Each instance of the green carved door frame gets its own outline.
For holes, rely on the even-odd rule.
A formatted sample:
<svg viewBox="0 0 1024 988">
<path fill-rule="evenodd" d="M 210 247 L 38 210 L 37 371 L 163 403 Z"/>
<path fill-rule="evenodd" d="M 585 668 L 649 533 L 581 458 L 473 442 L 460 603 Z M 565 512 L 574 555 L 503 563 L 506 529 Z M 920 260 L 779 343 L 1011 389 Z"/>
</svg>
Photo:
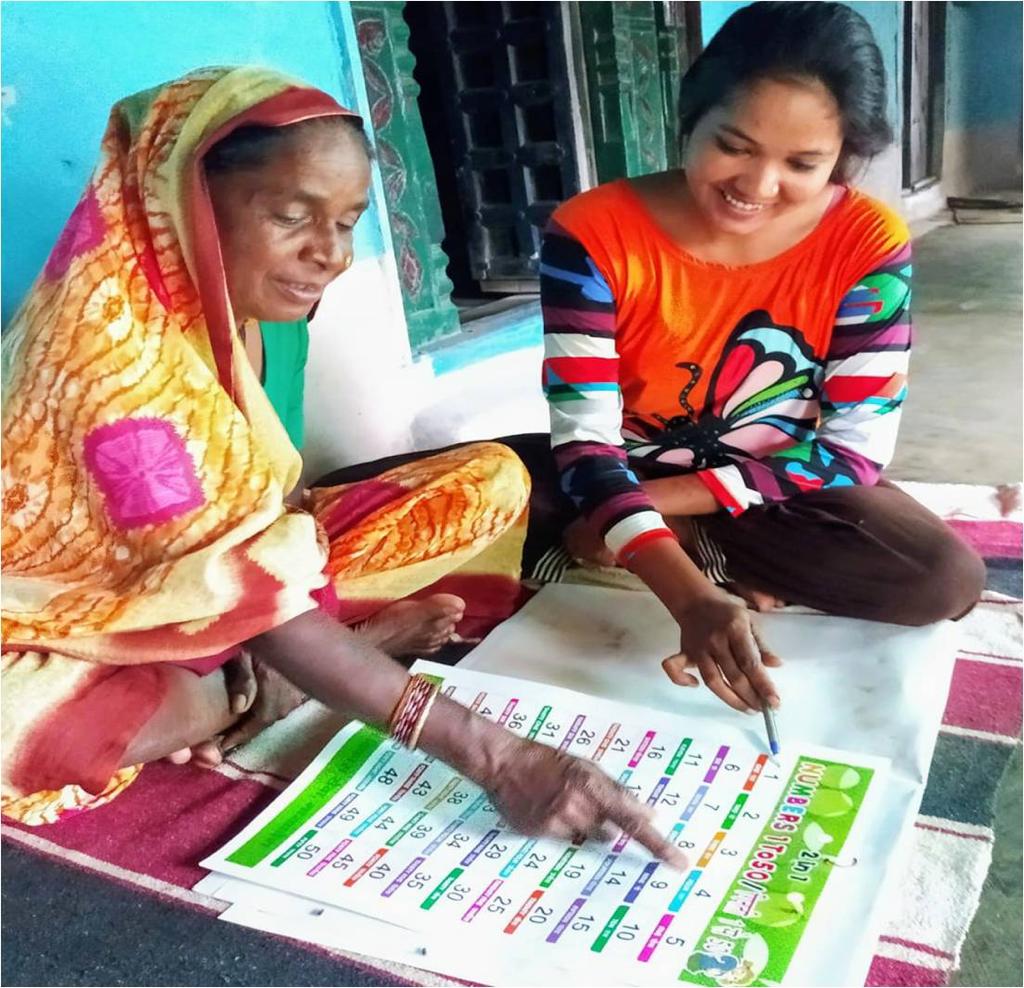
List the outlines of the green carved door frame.
<svg viewBox="0 0 1024 988">
<path fill-rule="evenodd" d="M 700 26 L 700 3 L 660 0 L 630 0 L 626 2 L 578 2 L 571 4 L 578 23 L 583 70 L 589 108 L 592 146 L 598 184 L 625 176 L 636 176 L 679 166 L 679 146 L 676 108 L 679 80 L 699 50 Z"/>
<path fill-rule="evenodd" d="M 450 297 L 452 286 L 446 272 L 448 259 L 441 246 L 444 233 L 433 168 L 417 103 L 419 88 L 413 78 L 414 60 L 408 45 L 409 31 L 403 19 L 403 3 L 382 2 L 351 4 L 370 108 L 377 156 L 383 182 L 411 348 L 414 353 L 433 341 L 459 331 L 459 314 Z"/>
</svg>

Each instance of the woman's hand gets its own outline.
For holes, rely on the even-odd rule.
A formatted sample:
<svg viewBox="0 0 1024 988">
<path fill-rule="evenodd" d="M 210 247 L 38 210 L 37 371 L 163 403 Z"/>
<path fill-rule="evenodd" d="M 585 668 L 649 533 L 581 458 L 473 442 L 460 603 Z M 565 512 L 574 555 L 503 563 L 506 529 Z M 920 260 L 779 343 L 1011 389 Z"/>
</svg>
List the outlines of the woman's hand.
<svg viewBox="0 0 1024 988">
<path fill-rule="evenodd" d="M 651 811 L 591 762 L 560 752 L 545 745 L 509 735 L 507 750 L 493 779 L 482 781 L 503 817 L 513 827 L 524 834 L 544 836 L 581 843 L 584 838 L 605 836 L 613 828 L 623 831 L 671 866 L 681 870 L 687 866 L 686 858 L 654 828 Z"/>
<path fill-rule="evenodd" d="M 221 751 L 225 755 L 249 741 L 267 727 L 285 717 L 307 699 L 306 695 L 287 680 L 280 672 L 263 662 L 250 660 L 252 672 L 251 697 L 247 706 L 240 706 L 246 697 L 239 693 L 232 693 L 232 709 L 236 711 L 241 708 L 243 715 L 225 734 L 220 744 Z"/>
<path fill-rule="evenodd" d="M 585 566 L 613 567 L 617 564 L 614 555 L 604 542 L 600 535 L 587 519 L 581 516 L 573 520 L 567 527 L 563 536 L 563 543 L 567 552 L 579 563 Z"/>
<path fill-rule="evenodd" d="M 438 695 L 420 734 L 419 748 L 447 763 L 490 793 L 499 811 L 511 825 L 526 832 L 562 838 L 600 833 L 606 825 L 617 826 L 674 867 L 686 866 L 681 854 L 653 828 L 650 812 L 595 765 L 519 737 L 443 695 Z M 296 686 L 328 705 L 372 723 L 386 724 L 409 679 L 402 667 L 355 634 L 318 612 L 308 612 L 252 641 L 254 656 L 272 666 Z"/>
<path fill-rule="evenodd" d="M 779 704 L 778 694 L 764 666 L 776 667 L 782 664 L 780 659 L 764 647 L 756 632 L 748 609 L 716 588 L 694 596 L 683 610 L 676 612 L 681 634 L 679 653 L 664 660 L 663 667 L 670 679 L 678 685 L 693 686 L 698 684 L 697 676 L 685 670 L 696 667 L 706 685 L 729 706 L 744 712 L 761 711 L 764 701 L 774 708 Z"/>
</svg>

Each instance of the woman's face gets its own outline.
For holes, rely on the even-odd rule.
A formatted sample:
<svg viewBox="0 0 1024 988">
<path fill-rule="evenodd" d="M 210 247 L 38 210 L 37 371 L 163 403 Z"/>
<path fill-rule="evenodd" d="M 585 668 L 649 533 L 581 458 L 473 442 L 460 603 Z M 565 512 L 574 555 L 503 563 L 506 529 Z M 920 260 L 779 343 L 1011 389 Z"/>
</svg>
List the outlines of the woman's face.
<svg viewBox="0 0 1024 988">
<path fill-rule="evenodd" d="M 838 106 L 829 91 L 818 82 L 761 80 L 737 92 L 731 100 L 710 110 L 698 122 L 689 139 L 684 159 L 687 184 L 696 206 L 712 228 L 721 233 L 745 235 L 759 231 L 774 220 L 807 207 L 826 189 L 844 143 Z"/>
<path fill-rule="evenodd" d="M 237 321 L 253 318 L 270 322 L 290 322 L 306 316 L 328 284 L 351 265 L 353 227 L 367 205 L 371 166 L 358 137 L 341 127 L 320 127 L 301 133 L 260 168 L 210 175 L 209 182 L 232 309 Z"/>
</svg>

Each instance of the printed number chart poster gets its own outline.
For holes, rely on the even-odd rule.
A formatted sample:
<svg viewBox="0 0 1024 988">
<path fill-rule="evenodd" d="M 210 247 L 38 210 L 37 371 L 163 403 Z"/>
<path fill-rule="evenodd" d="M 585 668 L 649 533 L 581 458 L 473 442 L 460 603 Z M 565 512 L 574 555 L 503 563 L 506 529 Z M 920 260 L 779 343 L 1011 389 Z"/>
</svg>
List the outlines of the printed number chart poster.
<svg viewBox="0 0 1024 988">
<path fill-rule="evenodd" d="M 549 686 L 421 662 L 414 668 L 443 680 L 442 691 L 516 733 L 593 761 L 655 811 L 657 827 L 687 855 L 690 867 L 680 874 L 625 837 L 577 844 L 521 836 L 508 828 L 485 793 L 438 760 L 400 748 L 379 731 L 354 722 L 337 735 L 300 777 L 240 835 L 202 864 L 210 870 L 378 919 L 450 946 L 472 940 L 477 955 L 521 959 L 520 972 L 564 969 L 632 984 L 754 985 L 783 983 L 796 952 L 813 943 L 815 926 L 827 933 L 828 916 L 816 917 L 816 907 L 834 868 L 832 859 L 854 849 L 858 819 L 888 763 L 881 759 L 808 746 L 783 754 L 776 763 L 756 747 L 687 734 L 686 720 Z M 489 972 L 468 962 L 453 976 L 487 979 Z"/>
</svg>

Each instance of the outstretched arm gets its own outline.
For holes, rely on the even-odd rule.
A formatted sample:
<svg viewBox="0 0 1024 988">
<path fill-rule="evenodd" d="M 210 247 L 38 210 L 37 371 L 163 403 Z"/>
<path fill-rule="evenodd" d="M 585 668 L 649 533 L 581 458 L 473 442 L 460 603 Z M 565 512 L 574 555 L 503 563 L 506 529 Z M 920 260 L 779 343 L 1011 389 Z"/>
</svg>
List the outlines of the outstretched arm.
<svg viewBox="0 0 1024 988">
<path fill-rule="evenodd" d="M 685 862 L 679 852 L 652 827 L 649 811 L 593 764 L 517 736 L 442 695 L 437 696 L 419 739 L 419 748 L 444 761 L 490 792 L 503 816 L 520 831 L 566 838 L 599 833 L 608 823 L 625 830 L 655 854 L 680 868 Z M 273 666 L 297 686 L 332 708 L 379 726 L 386 726 L 407 684 L 409 674 L 397 662 L 321 612 L 312 610 L 249 642 L 254 655 Z"/>
</svg>

